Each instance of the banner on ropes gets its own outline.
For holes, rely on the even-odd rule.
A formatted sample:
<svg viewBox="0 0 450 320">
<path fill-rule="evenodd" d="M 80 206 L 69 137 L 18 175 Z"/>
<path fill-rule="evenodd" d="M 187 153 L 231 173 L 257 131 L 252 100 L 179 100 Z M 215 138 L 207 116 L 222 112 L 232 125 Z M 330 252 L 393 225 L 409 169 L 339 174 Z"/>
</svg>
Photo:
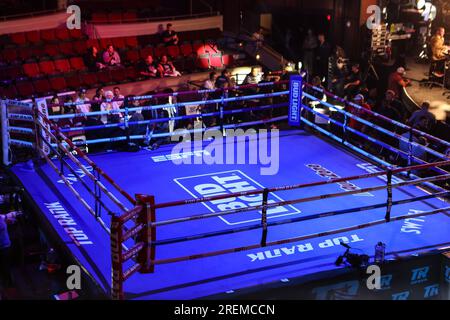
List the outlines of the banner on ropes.
<svg viewBox="0 0 450 320">
<path fill-rule="evenodd" d="M 48 118 L 49 115 L 48 110 L 46 99 L 42 98 L 43 99 L 36 99 L 36 104 L 39 112 L 40 112 L 38 116 L 38 120 L 42 127 L 44 127 L 49 131 L 50 131 L 50 127 L 48 123 L 45 122 L 42 118 L 41 114 Z M 42 140 L 39 146 L 38 146 L 41 152 L 42 152 L 46 155 L 50 154 L 50 149 L 48 145 L 43 141 Z M 51 139 L 47 132 L 43 129 L 41 129 L 41 134 L 43 138 L 46 141 L 50 144 L 51 144 Z"/>
<path fill-rule="evenodd" d="M 290 77 L 290 82 L 289 105 L 289 114 L 288 121 L 290 126 L 300 126 L 301 120 L 301 112 L 302 90 L 303 78 L 299 75 L 294 75 Z"/>
</svg>

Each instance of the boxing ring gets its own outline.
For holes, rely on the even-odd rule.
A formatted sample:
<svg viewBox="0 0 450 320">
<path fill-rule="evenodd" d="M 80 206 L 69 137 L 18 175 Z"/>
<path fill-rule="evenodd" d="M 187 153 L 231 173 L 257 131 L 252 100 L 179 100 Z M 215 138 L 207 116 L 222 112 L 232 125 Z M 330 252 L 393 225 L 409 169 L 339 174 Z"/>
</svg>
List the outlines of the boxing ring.
<svg viewBox="0 0 450 320">
<path fill-rule="evenodd" d="M 277 175 L 264 175 L 260 169 L 268 164 L 239 162 L 235 153 L 234 164 L 194 162 L 213 156 L 207 151 L 212 142 L 206 139 L 187 152 L 173 153 L 174 144 L 166 144 L 155 150 L 143 148 L 136 152 L 117 151 L 94 154 L 86 153 L 87 146 L 98 143 L 142 141 L 145 145 L 154 138 L 174 136 L 175 132 L 153 132 L 148 126 L 145 135 L 132 135 L 127 129 L 133 125 L 218 117 L 220 123 L 215 127 L 190 129 L 190 133 L 253 127 L 287 120 L 289 90 L 286 81 L 218 90 L 206 90 L 195 92 L 203 96 L 220 90 L 220 97 L 192 101 L 130 107 L 128 100 L 120 110 L 49 116 L 43 103 L 30 104 L 2 100 L 2 119 L 4 162 L 21 182 L 36 205 L 80 265 L 113 299 L 191 299 L 222 295 L 226 298 L 241 290 L 338 269 L 334 262 L 343 251 L 341 242 L 372 257 L 375 244 L 382 240 L 386 245 L 388 258 L 419 253 L 433 249 L 444 249 L 450 247 L 448 191 L 443 187 L 450 176 L 446 169 L 450 162 L 440 150 L 449 143 L 369 111 L 375 122 L 368 121 L 357 112 L 363 108 L 305 83 L 310 92 L 319 92 L 343 104 L 339 106 L 317 98 L 304 90 L 302 96 L 301 122 L 307 129 L 273 130 L 264 136 L 252 131 L 245 140 L 224 140 L 217 144 L 227 150 L 240 148 L 250 154 L 256 144 L 269 145 L 274 152 L 273 139 L 278 142 L 279 154 Z M 70 132 L 96 130 L 114 124 L 61 129 L 54 121 L 61 118 L 97 116 L 124 113 L 124 121 L 114 125 L 123 128 L 124 136 L 75 142 L 67 137 Z M 217 104 L 217 111 L 193 115 L 179 115 L 136 122 L 128 121 L 128 115 L 139 110 L 154 110 L 212 104 Z M 433 143 L 425 147 L 381 125 L 382 121 L 427 139 Z M 244 122 L 223 121 L 228 116 L 246 112 L 266 112 L 264 116 Z M 27 149 L 34 153 L 34 162 L 14 162 L 15 149 Z M 405 158 L 406 166 L 393 166 L 380 156 L 383 151 Z M 379 147 L 380 153 L 371 153 L 352 141 L 350 134 Z M 413 156 L 412 148 L 422 148 L 435 159 L 429 162 Z M 407 152 L 381 138 L 382 134 L 409 145 Z M 347 125 L 350 118 L 373 130 L 363 132 Z M 317 104 L 338 116 L 331 116 L 316 108 Z M 155 96 L 132 97 L 143 102 Z M 181 159 L 192 159 L 191 164 L 173 162 Z M 278 110 L 276 114 L 267 118 L 267 110 Z M 259 98 L 263 106 L 250 105 Z M 160 95 L 173 97 L 190 92 Z M 243 102 L 231 109 L 228 103 Z"/>
</svg>

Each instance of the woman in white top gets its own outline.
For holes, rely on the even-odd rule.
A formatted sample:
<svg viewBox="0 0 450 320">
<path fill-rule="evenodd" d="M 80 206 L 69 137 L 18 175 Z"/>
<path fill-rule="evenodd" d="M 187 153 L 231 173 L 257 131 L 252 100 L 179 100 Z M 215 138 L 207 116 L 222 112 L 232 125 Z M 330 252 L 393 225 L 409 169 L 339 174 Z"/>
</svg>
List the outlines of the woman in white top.
<svg viewBox="0 0 450 320">
<path fill-rule="evenodd" d="M 86 91 L 85 89 L 81 89 L 75 102 L 78 103 L 82 103 L 84 104 L 78 104 L 76 105 L 77 113 L 87 113 L 91 112 L 91 104 L 87 103 L 84 103 L 85 102 L 89 102 L 89 98 L 86 97 Z"/>
</svg>

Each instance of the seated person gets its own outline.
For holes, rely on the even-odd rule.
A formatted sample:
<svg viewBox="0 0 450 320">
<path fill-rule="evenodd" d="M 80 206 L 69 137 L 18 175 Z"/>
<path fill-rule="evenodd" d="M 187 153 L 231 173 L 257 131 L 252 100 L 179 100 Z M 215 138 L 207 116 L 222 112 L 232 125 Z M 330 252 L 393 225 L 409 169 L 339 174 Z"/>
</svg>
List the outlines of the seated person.
<svg viewBox="0 0 450 320">
<path fill-rule="evenodd" d="M 113 98 L 116 102 L 119 108 L 122 108 L 124 104 L 124 97 L 121 93 L 121 92 L 120 88 L 116 86 L 113 89 L 114 98 Z"/>
<path fill-rule="evenodd" d="M 111 91 L 106 91 L 105 94 L 106 101 L 102 102 L 100 106 L 100 110 L 102 111 L 106 111 L 119 110 L 120 108 L 117 102 L 113 100 L 114 98 L 114 93 Z M 113 113 L 111 114 L 107 114 L 101 115 L 101 120 L 103 124 L 112 123 L 118 123 L 123 117 L 124 116 L 120 113 Z"/>
<path fill-rule="evenodd" d="M 407 123 L 410 127 L 416 128 L 423 124 L 423 120 L 421 123 L 421 118 L 426 118 L 427 122 L 427 126 L 421 128 L 425 130 L 426 131 L 428 131 L 432 129 L 436 123 L 436 119 L 434 115 L 430 112 L 429 113 L 430 103 L 426 101 L 421 104 L 421 109 L 414 112 L 411 116 Z"/>
<path fill-rule="evenodd" d="M 103 54 L 103 62 L 106 66 L 111 67 L 117 66 L 121 66 L 121 60 L 119 55 L 112 45 L 108 45 L 106 50 Z"/>
<path fill-rule="evenodd" d="M 261 80 L 261 69 L 258 67 L 252 67 L 250 73 L 246 75 L 246 76 L 243 82 L 243 85 L 250 84 L 258 84 Z"/>
<path fill-rule="evenodd" d="M 160 73 L 163 77 L 174 77 L 181 76 L 181 73 L 178 71 L 176 69 L 171 61 L 169 61 L 167 56 L 165 55 L 163 55 L 158 66 L 158 69 Z"/>
<path fill-rule="evenodd" d="M 397 70 L 389 75 L 388 84 L 388 90 L 392 90 L 395 94 L 396 97 L 401 98 L 403 93 L 403 88 L 408 86 L 409 84 L 410 86 L 410 80 L 405 79 L 404 77 L 406 73 L 404 68 L 400 66 Z"/>
<path fill-rule="evenodd" d="M 172 24 L 170 23 L 169 22 L 166 26 L 166 30 L 161 34 L 163 42 L 166 46 L 177 45 L 179 41 L 177 34 L 172 28 Z"/>
<path fill-rule="evenodd" d="M 225 88 L 230 87 L 232 86 L 231 79 L 231 73 L 229 69 L 224 69 L 219 77 L 217 77 L 215 84 L 216 88 L 220 88 L 221 89 Z"/>
<path fill-rule="evenodd" d="M 398 100 L 396 98 L 395 92 L 391 90 L 386 90 L 385 97 L 382 101 L 378 112 L 383 115 L 393 120 L 400 122 L 404 122 L 405 118 L 404 113 L 404 108 L 401 102 Z M 390 131 L 394 130 L 398 127 L 392 124 L 387 124 L 383 123 L 385 127 L 387 127 Z"/>
<path fill-rule="evenodd" d="M 145 135 L 147 130 L 147 125 L 145 124 L 135 124 L 132 122 L 137 122 L 144 121 L 144 118 L 142 114 L 142 109 L 138 109 L 138 110 L 130 112 L 130 117 L 128 121 L 130 122 L 129 127 L 129 134 L 132 135 Z M 129 106 L 129 108 L 136 108 L 140 106 L 140 101 L 138 100 L 133 100 Z M 134 96 L 133 97 L 132 95 L 127 98 L 133 98 Z"/>
<path fill-rule="evenodd" d="M 445 45 L 445 30 L 442 26 L 436 30 L 435 35 L 431 38 L 430 43 L 432 54 L 432 61 L 437 63 L 436 70 L 432 70 L 432 72 L 439 76 L 442 76 L 444 71 L 446 55 L 449 51 L 449 47 Z"/>
<path fill-rule="evenodd" d="M 93 46 L 89 48 L 87 52 L 84 56 L 84 62 L 87 67 L 90 71 L 96 71 L 105 67 L 103 63 L 102 59 L 98 53 L 98 51 L 97 47 Z"/>
<path fill-rule="evenodd" d="M 158 69 L 158 67 L 155 63 L 152 56 L 148 55 L 140 64 L 138 68 L 140 74 L 146 77 L 151 78 L 161 77 L 161 75 Z"/>
<path fill-rule="evenodd" d="M 78 96 L 75 102 L 78 103 L 82 103 L 84 104 L 78 104 L 76 105 L 76 109 L 77 113 L 87 113 L 91 112 L 91 104 L 89 103 L 84 103 L 85 102 L 89 102 L 89 98 L 86 97 L 86 89 L 81 89 L 78 94 Z"/>
<path fill-rule="evenodd" d="M 350 73 L 346 77 L 344 81 L 344 94 L 349 98 L 351 98 L 355 96 L 359 92 L 362 85 L 362 78 L 359 64 L 355 64 L 353 65 L 352 65 Z"/>
</svg>

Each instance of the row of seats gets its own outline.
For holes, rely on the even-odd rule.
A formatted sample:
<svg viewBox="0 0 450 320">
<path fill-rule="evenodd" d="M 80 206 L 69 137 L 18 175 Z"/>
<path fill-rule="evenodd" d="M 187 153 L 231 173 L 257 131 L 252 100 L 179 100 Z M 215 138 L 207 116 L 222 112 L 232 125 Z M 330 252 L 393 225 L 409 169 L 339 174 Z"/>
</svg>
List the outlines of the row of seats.
<svg viewBox="0 0 450 320">
<path fill-rule="evenodd" d="M 60 28 L 39 30 L 23 32 L 7 34 L 2 36 L 0 40 L 0 45 L 7 46 L 24 46 L 40 44 L 45 43 L 52 43 L 60 41 L 66 41 L 79 40 L 85 38 L 85 36 L 80 29 L 73 29 L 71 30 L 65 27 Z"/>
<path fill-rule="evenodd" d="M 110 23 L 125 22 L 136 21 L 138 17 L 137 13 L 133 11 L 123 12 L 119 11 L 115 11 L 115 12 L 106 13 L 102 12 L 94 13 L 91 14 L 91 22 L 94 23 Z"/>
</svg>

